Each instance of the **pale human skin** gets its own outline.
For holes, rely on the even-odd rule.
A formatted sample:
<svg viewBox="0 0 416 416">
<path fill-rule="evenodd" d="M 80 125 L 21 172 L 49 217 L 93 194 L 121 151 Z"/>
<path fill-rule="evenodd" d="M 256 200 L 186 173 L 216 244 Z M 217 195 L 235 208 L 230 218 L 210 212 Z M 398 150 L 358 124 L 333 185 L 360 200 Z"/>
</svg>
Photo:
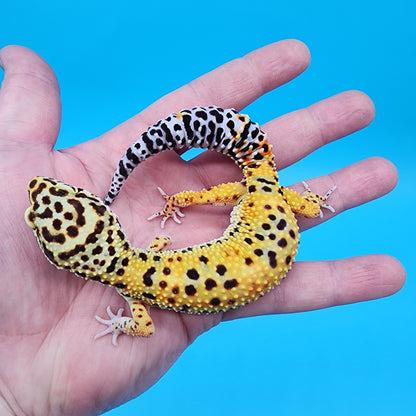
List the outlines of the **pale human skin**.
<svg viewBox="0 0 416 416">
<path fill-rule="evenodd" d="M 281 285 L 259 300 L 238 310 L 206 316 L 196 316 L 151 309 L 157 333 L 149 339 L 120 336 L 118 347 L 114 347 L 109 336 L 94 341 L 95 334 L 103 329 L 93 315 L 104 316 L 108 304 L 115 311 L 126 304 L 115 290 L 94 282 L 88 282 L 55 268 L 45 259 L 24 219 L 24 212 L 28 205 L 26 185 L 31 176 L 41 175 L 54 177 L 104 197 L 119 158 L 137 135 L 154 122 L 172 112 L 198 105 L 216 105 L 240 110 L 265 93 L 287 82 L 307 68 L 310 57 L 307 48 L 298 41 L 288 40 L 272 44 L 226 64 L 162 98 L 137 115 L 98 138 L 64 150 L 52 150 L 59 131 L 61 112 L 58 82 L 51 68 L 34 52 L 20 46 L 7 46 L 0 51 L 0 64 L 6 73 L 0 93 L 0 180 L 2 185 L 0 257 L 1 261 L 0 342 L 0 414 L 34 415 L 94 415 L 117 406 L 139 395 L 157 381 L 196 337 L 223 321 L 250 316 L 312 310 L 388 296 L 399 290 L 405 281 L 405 272 L 397 260 L 385 255 L 372 255 L 327 262 L 297 262 Z M 172 193 L 187 189 L 197 190 L 207 186 L 240 179 L 240 172 L 227 157 L 214 153 L 204 153 L 191 162 L 185 162 L 173 151 L 150 159 L 135 171 L 112 206 L 134 246 L 145 247 L 160 231 L 159 221 L 147 222 L 146 218 L 163 206 L 156 186 Z M 373 120 L 374 110 L 371 100 L 359 91 L 348 91 L 270 121 L 263 127 L 274 146 L 278 169 L 284 168 L 325 144 L 365 127 Z M 316 193 L 323 193 L 336 183 L 337 187 L 330 200 L 337 213 L 326 211 L 323 219 L 300 220 L 301 229 L 317 225 L 335 215 L 388 193 L 397 183 L 397 171 L 390 162 L 381 158 L 370 158 L 319 178 L 305 178 Z M 224 208 L 201 207 L 185 210 L 186 215 L 181 226 L 169 221 L 165 231 L 173 236 L 175 248 L 203 241 L 221 235 L 229 220 Z M 273 331 L 278 331 L 280 322 L 277 318 Z M 300 183 L 293 188 L 301 190 Z"/>
</svg>

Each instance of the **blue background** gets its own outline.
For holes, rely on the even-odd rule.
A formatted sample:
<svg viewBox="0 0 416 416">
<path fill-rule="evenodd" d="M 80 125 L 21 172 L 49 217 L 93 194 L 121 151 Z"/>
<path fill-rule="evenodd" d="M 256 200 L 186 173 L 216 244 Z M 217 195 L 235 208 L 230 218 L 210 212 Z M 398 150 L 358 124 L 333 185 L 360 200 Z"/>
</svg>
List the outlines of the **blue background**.
<svg viewBox="0 0 416 416">
<path fill-rule="evenodd" d="M 261 98 L 246 110 L 254 120 L 262 122 L 347 89 L 361 89 L 371 96 L 377 108 L 376 119 L 370 127 L 345 139 L 329 145 L 282 173 L 282 181 L 286 184 L 332 171 L 359 160 L 375 155 L 387 157 L 398 166 L 400 177 L 399 185 L 390 195 L 342 214 L 329 223 L 304 233 L 299 259 L 333 259 L 369 253 L 387 253 L 400 259 L 407 269 L 408 279 L 403 290 L 390 298 L 307 313 L 255 318 L 225 323 L 200 337 L 183 355 L 165 377 L 139 398 L 105 414 L 111 416 L 132 414 L 207 415 L 416 415 L 415 267 L 411 259 L 415 246 L 412 234 L 415 226 L 415 82 L 415 1 L 368 2 L 353 0 L 346 2 L 300 0 L 295 2 L 269 1 L 166 1 L 140 2 L 126 0 L 117 5 L 112 1 L 54 1 L 39 2 L 3 0 L 1 6 L 0 45 L 20 44 L 31 48 L 43 56 L 56 71 L 62 89 L 63 117 L 58 147 L 66 147 L 95 137 L 135 114 L 161 96 L 221 64 L 271 42 L 286 38 L 297 38 L 309 45 L 312 55 L 311 67 L 296 80 Z M 336 243 L 323 250 L 324 243 L 334 235 Z M 387 215 L 396 228 L 386 230 L 385 221 Z M 203 361 L 206 354 L 216 360 Z M 357 238 L 365 230 L 365 238 Z"/>
</svg>

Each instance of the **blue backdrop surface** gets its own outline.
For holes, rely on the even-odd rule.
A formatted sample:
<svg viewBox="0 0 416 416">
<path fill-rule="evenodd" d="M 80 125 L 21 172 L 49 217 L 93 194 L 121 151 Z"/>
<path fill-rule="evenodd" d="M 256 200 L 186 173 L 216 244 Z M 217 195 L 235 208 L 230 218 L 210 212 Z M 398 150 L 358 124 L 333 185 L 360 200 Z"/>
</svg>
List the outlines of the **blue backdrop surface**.
<svg viewBox="0 0 416 416">
<path fill-rule="evenodd" d="M 330 222 L 303 234 L 299 259 L 334 259 L 371 253 L 385 253 L 397 257 L 406 267 L 408 279 L 402 292 L 385 299 L 306 313 L 255 318 L 222 324 L 199 338 L 160 381 L 140 397 L 105 414 L 111 416 L 135 414 L 180 416 L 185 414 L 204 415 L 415 415 L 416 407 L 415 267 L 411 259 L 415 247 L 412 233 L 416 226 L 413 210 L 416 205 L 415 179 L 415 96 L 414 69 L 416 61 L 414 18 L 416 11 L 415 2 L 398 0 L 377 3 L 353 0 L 340 3 L 327 0 L 315 2 L 248 1 L 172 2 L 165 1 L 141 2 L 127 0 L 118 5 L 111 1 L 36 2 L 3 0 L 1 9 L 0 46 L 19 44 L 31 48 L 44 57 L 56 72 L 61 86 L 63 107 L 62 127 L 57 147 L 67 147 L 98 136 L 138 112 L 163 95 L 223 63 L 279 39 L 294 38 L 304 41 L 311 50 L 312 61 L 308 70 L 294 81 L 264 96 L 244 110 L 256 121 L 263 122 L 348 89 L 361 89 L 374 100 L 377 111 L 375 120 L 370 127 L 315 152 L 300 163 L 282 172 L 284 184 L 327 173 L 364 158 L 376 155 L 388 158 L 398 167 L 400 178 L 395 190 L 383 198 L 340 215 Z M 334 234 L 336 242 L 323 251 L 323 244 Z M 393 217 L 394 229 L 386 229 L 386 216 Z M 202 358 L 207 355 L 215 358 L 207 362 Z"/>
</svg>

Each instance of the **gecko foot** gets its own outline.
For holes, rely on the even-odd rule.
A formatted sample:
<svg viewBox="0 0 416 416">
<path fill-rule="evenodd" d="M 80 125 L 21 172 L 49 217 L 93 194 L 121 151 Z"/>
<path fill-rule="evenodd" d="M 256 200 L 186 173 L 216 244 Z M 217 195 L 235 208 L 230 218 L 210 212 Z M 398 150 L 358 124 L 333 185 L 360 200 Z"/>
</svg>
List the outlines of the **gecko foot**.
<svg viewBox="0 0 416 416">
<path fill-rule="evenodd" d="M 117 340 L 118 336 L 123 333 L 134 336 L 151 337 L 155 331 L 153 322 L 149 314 L 148 307 L 139 300 L 122 295 L 123 298 L 128 302 L 133 318 L 124 316 L 122 316 L 123 310 L 121 307 L 115 315 L 112 311 L 109 305 L 107 308 L 107 313 L 110 319 L 104 319 L 98 316 L 94 317 L 100 322 L 108 327 L 96 335 L 95 340 L 108 334 L 112 334 L 112 343 L 114 346 L 118 345 Z"/>
<path fill-rule="evenodd" d="M 336 185 L 329 189 L 325 195 L 323 196 L 313 194 L 308 184 L 304 181 L 302 181 L 302 183 L 305 189 L 304 193 L 301 195 L 306 197 L 311 196 L 315 197 L 318 199 L 319 205 L 322 209 L 323 208 L 327 209 L 333 213 L 335 212 L 335 209 L 330 205 L 325 202 L 329 197 L 335 190 L 337 187 Z M 320 218 L 322 218 L 323 214 L 322 210 L 320 210 L 319 215 Z"/>
<path fill-rule="evenodd" d="M 160 211 L 154 214 L 146 219 L 151 220 L 160 216 L 162 217 L 161 224 L 161 228 L 163 229 L 166 222 L 171 217 L 176 223 L 181 224 L 179 217 L 184 217 L 185 215 L 180 210 L 180 208 L 174 205 L 174 198 L 168 195 L 158 186 L 158 190 L 162 196 L 166 201 L 164 208 Z"/>
<path fill-rule="evenodd" d="M 113 313 L 109 305 L 106 310 L 108 315 L 110 319 L 104 319 L 96 315 L 96 320 L 103 324 L 108 326 L 106 329 L 95 335 L 95 339 L 100 338 L 108 334 L 112 334 L 112 343 L 114 346 L 118 346 L 117 340 L 118 336 L 124 332 L 120 328 L 120 321 L 123 319 L 122 314 L 124 310 L 123 308 L 120 308 L 117 313 L 118 314 L 113 314 Z"/>
</svg>

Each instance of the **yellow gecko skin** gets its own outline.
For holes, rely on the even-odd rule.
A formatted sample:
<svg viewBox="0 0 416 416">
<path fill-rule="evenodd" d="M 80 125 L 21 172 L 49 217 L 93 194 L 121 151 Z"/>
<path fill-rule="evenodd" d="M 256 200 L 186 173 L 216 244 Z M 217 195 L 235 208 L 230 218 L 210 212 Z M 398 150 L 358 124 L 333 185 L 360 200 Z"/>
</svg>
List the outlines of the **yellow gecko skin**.
<svg viewBox="0 0 416 416">
<path fill-rule="evenodd" d="M 86 191 L 47 177 L 35 177 L 28 184 L 30 205 L 25 214 L 26 222 L 33 230 L 40 247 L 48 260 L 58 268 L 68 270 L 83 278 L 115 287 L 129 303 L 133 318 L 121 316 L 121 310 L 115 316 L 108 307 L 109 320 L 97 319 L 109 327 L 96 336 L 113 334 L 113 344 L 117 345 L 117 336 L 123 332 L 132 335 L 151 336 L 155 331 L 147 309 L 148 305 L 188 313 L 213 313 L 239 307 L 255 300 L 276 286 L 286 275 L 292 264 L 298 248 L 299 232 L 295 214 L 310 217 L 320 216 L 321 207 L 332 209 L 325 202 L 333 188 L 325 196 L 313 195 L 308 186 L 302 195 L 279 185 L 273 153 L 264 133 L 247 116 L 214 107 L 199 107 L 169 116 L 166 120 L 180 121 L 192 111 L 204 119 L 203 111 L 212 113 L 213 109 L 223 115 L 225 120 L 237 120 L 229 131 L 225 131 L 222 143 L 226 142 L 228 147 L 222 152 L 231 155 L 242 169 L 243 179 L 241 183 L 222 184 L 207 190 L 181 192 L 170 197 L 162 193 L 166 201 L 165 208 L 149 219 L 161 215 L 164 221 L 170 217 L 179 222 L 180 208 L 196 204 L 234 205 L 230 223 L 222 237 L 206 243 L 178 250 L 163 250 L 169 243 L 169 238 L 164 236 L 154 240 L 147 249 L 138 249 L 131 246 L 116 216 L 108 206 L 116 196 L 130 172 L 124 171 L 121 161 L 105 202 Z M 214 112 L 215 126 L 211 126 L 211 132 L 220 125 L 218 114 Z M 163 128 L 163 120 L 147 130 L 148 136 L 154 128 Z M 202 148 L 208 139 L 205 131 L 205 141 L 191 144 Z M 257 134 L 251 133 L 247 139 L 244 135 L 258 129 Z M 218 151 L 218 147 L 205 145 L 210 149 Z M 166 149 L 160 146 L 152 154 Z M 171 127 L 171 131 L 179 131 L 179 127 Z M 181 147 L 176 143 L 167 148 Z M 135 166 L 127 166 L 131 172 Z M 181 145 L 190 145 L 182 140 Z M 136 166 L 142 161 L 135 160 Z M 126 161 L 134 159 L 131 155 Z"/>
</svg>

